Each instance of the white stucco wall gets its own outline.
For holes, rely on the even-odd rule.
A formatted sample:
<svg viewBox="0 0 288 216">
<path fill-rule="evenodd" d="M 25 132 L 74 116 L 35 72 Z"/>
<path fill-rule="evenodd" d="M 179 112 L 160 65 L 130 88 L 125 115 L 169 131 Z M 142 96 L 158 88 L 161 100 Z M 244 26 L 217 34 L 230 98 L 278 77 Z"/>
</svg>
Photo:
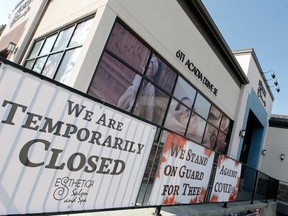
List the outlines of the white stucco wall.
<svg viewBox="0 0 288 216">
<path fill-rule="evenodd" d="M 245 87 L 250 93 L 253 88 L 256 93 L 257 93 L 258 88 L 259 80 L 261 80 L 263 84 L 263 86 L 266 92 L 266 97 L 264 98 L 266 103 L 266 106 L 261 102 L 266 111 L 269 115 L 270 116 L 272 109 L 273 101 L 271 96 L 269 93 L 268 88 L 265 84 L 265 81 L 261 75 L 262 72 L 258 65 L 257 61 L 258 61 L 256 56 L 253 56 L 253 51 L 247 50 L 247 52 L 244 52 L 240 54 L 235 54 L 235 56 L 240 65 L 247 76 L 250 82 L 248 86 L 247 84 Z"/>
<path fill-rule="evenodd" d="M 288 174 L 287 170 L 288 162 L 288 151 L 287 144 L 288 136 L 287 129 L 280 128 L 274 127 L 269 127 L 267 131 L 266 144 L 265 142 L 266 155 L 263 155 L 262 158 L 260 169 L 263 172 L 275 178 L 283 181 L 288 182 Z M 280 160 L 280 156 L 281 154 L 285 154 L 285 158 L 284 160 Z"/>
<path fill-rule="evenodd" d="M 257 94 L 259 82 L 260 79 L 266 92 L 266 96 L 264 99 L 266 103 L 266 107 L 259 97 L 258 97 L 260 104 L 262 104 L 267 114 L 267 118 L 266 122 L 268 125 L 269 116 L 270 118 L 273 102 L 272 98 L 268 91 L 267 87 L 263 78 L 261 75 L 262 72 L 260 66 L 258 65 L 258 61 L 256 55 L 253 50 L 247 49 L 249 50 L 244 50 L 240 52 L 235 52 L 235 56 L 240 65 L 247 76 L 250 82 L 248 85 L 242 87 L 241 94 L 239 98 L 239 102 L 235 117 L 235 124 L 232 132 L 232 136 L 231 141 L 234 145 L 230 145 L 229 154 L 232 158 L 239 159 L 241 151 L 242 145 L 241 146 L 242 139 L 239 135 L 240 130 L 245 129 L 246 125 L 245 119 L 245 115 L 247 111 L 248 101 L 249 96 L 253 91 Z M 265 141 L 266 133 L 264 130 L 264 136 L 263 140 Z M 257 117 L 257 113 L 256 114 Z"/>
</svg>

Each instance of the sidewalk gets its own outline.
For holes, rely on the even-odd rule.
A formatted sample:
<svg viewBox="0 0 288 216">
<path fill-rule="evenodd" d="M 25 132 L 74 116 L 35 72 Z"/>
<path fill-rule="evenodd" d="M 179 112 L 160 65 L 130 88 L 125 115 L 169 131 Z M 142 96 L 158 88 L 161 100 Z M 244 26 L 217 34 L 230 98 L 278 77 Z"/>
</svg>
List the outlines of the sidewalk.
<svg viewBox="0 0 288 216">
<path fill-rule="evenodd" d="M 268 203 L 263 202 L 259 201 L 254 201 L 254 204 L 250 204 L 250 202 L 238 202 L 228 203 L 227 208 L 223 208 L 223 203 L 217 203 L 192 205 L 174 206 L 166 207 L 162 207 L 161 212 L 161 216 L 228 216 L 231 214 L 236 214 L 237 216 L 244 215 L 248 210 L 253 211 L 258 208 L 261 208 L 261 216 L 276 216 L 277 202 L 273 201 L 268 201 Z M 93 212 L 89 213 L 69 214 L 75 216 L 150 216 L 154 215 L 155 208 L 141 208 L 139 209 L 121 210 L 113 211 Z"/>
</svg>

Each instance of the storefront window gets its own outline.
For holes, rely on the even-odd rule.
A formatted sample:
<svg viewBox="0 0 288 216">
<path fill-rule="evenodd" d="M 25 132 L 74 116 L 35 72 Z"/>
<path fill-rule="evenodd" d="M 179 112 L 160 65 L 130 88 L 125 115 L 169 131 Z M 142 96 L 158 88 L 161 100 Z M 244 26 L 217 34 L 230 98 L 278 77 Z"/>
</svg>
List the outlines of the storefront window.
<svg viewBox="0 0 288 216">
<path fill-rule="evenodd" d="M 208 122 L 215 126 L 215 127 L 219 128 L 221 119 L 222 119 L 222 115 L 220 111 L 214 106 L 212 106 L 210 110 L 208 118 Z"/>
<path fill-rule="evenodd" d="M 56 53 L 58 54 L 50 55 L 47 61 L 43 70 L 42 75 L 46 76 L 50 78 L 53 78 L 59 64 L 61 57 L 62 54 L 60 53 Z"/>
<path fill-rule="evenodd" d="M 60 32 L 60 33 L 53 48 L 53 51 L 57 51 L 65 49 L 65 48 L 67 45 L 71 37 L 71 35 L 73 31 L 73 29 L 75 28 L 71 27 L 67 29 Z"/>
<path fill-rule="evenodd" d="M 76 29 L 69 44 L 69 48 L 70 47 L 78 46 L 83 44 L 90 29 L 91 23 L 92 23 L 92 19 L 85 21 L 77 25 Z"/>
<path fill-rule="evenodd" d="M 40 55 L 42 55 L 50 53 L 51 50 L 54 43 L 56 39 L 57 35 L 55 33 L 55 35 L 48 37 L 45 41 L 40 53 Z"/>
<path fill-rule="evenodd" d="M 71 76 L 72 70 L 80 53 L 81 49 L 82 48 L 78 48 L 70 50 L 69 50 L 66 52 L 56 75 L 55 80 L 60 82 L 64 84 L 68 84 L 69 80 Z"/>
<path fill-rule="evenodd" d="M 141 76 L 138 75 L 132 70 L 110 55 L 108 53 L 104 53 L 102 57 L 97 70 L 92 81 L 89 89 L 88 94 L 101 100 L 109 103 L 122 109 L 126 111 L 131 111 L 139 88 L 142 80 Z"/>
<path fill-rule="evenodd" d="M 196 114 L 197 113 L 192 112 L 192 114 L 189 121 L 189 125 L 186 134 L 187 137 L 195 142 L 200 144 L 202 140 L 206 124 L 206 122 L 203 118 Z"/>
<path fill-rule="evenodd" d="M 203 145 L 216 151 L 219 153 L 226 154 L 227 150 L 228 135 L 229 129 L 230 121 L 227 117 L 222 114 L 220 110 L 218 110 L 215 106 L 211 106 L 211 108 L 208 116 L 208 120 L 209 124 L 207 124 L 205 131 L 204 137 L 202 142 L 202 146 Z"/>
<path fill-rule="evenodd" d="M 107 51 L 111 52 L 116 57 L 120 58 L 124 62 L 135 69 L 137 71 L 142 74 L 144 71 L 148 61 L 150 54 L 151 51 L 138 39 L 126 29 L 120 23 L 116 22 L 114 27 L 108 40 L 108 42 L 106 46 Z"/>
<path fill-rule="evenodd" d="M 173 95 L 179 100 L 181 100 L 183 98 L 189 98 L 190 101 L 186 100 L 183 101 L 184 104 L 189 105 L 185 102 L 188 102 L 191 109 L 193 104 L 193 103 L 195 99 L 196 91 L 193 87 L 186 82 L 183 78 L 179 77 L 175 88 L 174 93 Z M 191 100 L 192 102 L 192 103 L 190 102 Z"/>
<path fill-rule="evenodd" d="M 142 82 L 141 89 L 139 90 L 138 97 L 136 101 L 136 104 L 133 113 L 145 119 L 157 124 L 161 125 L 164 119 L 164 118 L 169 101 L 169 96 L 149 82 L 145 80 L 145 81 Z"/>
<path fill-rule="evenodd" d="M 37 59 L 35 64 L 33 68 L 33 71 L 40 74 L 45 64 L 47 57 L 48 56 L 40 58 Z"/>
<path fill-rule="evenodd" d="M 220 153 L 226 153 L 227 149 L 228 138 L 231 121 L 220 110 L 204 97 L 190 84 L 155 52 L 146 45 L 131 32 L 118 22 L 116 22 L 113 28 L 102 55 L 88 90 L 88 94 L 103 101 L 158 125 L 165 130 L 167 129 L 185 137 L 199 144 L 203 145 Z"/>
<path fill-rule="evenodd" d="M 177 75 L 172 69 L 159 58 L 154 54 L 153 54 L 147 67 L 145 72 L 145 76 L 146 76 L 148 80 L 154 83 L 170 94 L 171 94 L 172 91 L 175 84 L 176 79 Z"/>
<path fill-rule="evenodd" d="M 209 112 L 211 104 L 200 94 L 198 92 L 196 99 L 194 107 L 195 112 L 201 116 L 205 119 L 207 119 Z"/>
<path fill-rule="evenodd" d="M 192 101 L 187 97 L 183 97 L 181 101 L 176 101 L 175 99 L 171 100 L 170 106 L 169 107 L 168 114 L 167 114 L 164 126 L 169 129 L 178 133 L 182 135 L 184 135 L 188 125 L 189 119 L 191 114 L 191 110 L 190 111 L 189 106 L 191 109 L 192 104 Z"/>
<path fill-rule="evenodd" d="M 38 54 L 41 48 L 44 41 L 45 40 L 41 40 L 41 41 L 36 42 L 32 51 L 30 55 L 30 58 L 35 58 Z"/>
<path fill-rule="evenodd" d="M 39 40 L 35 43 L 30 54 L 25 63 L 25 67 L 34 71 L 35 72 L 64 83 L 64 84 L 68 84 L 69 77 L 71 77 L 71 73 L 76 61 L 78 55 L 88 33 L 93 19 L 88 19 L 80 23 L 76 23 L 68 28 L 55 32 L 53 34 Z M 70 46 L 67 45 L 70 40 Z"/>
</svg>

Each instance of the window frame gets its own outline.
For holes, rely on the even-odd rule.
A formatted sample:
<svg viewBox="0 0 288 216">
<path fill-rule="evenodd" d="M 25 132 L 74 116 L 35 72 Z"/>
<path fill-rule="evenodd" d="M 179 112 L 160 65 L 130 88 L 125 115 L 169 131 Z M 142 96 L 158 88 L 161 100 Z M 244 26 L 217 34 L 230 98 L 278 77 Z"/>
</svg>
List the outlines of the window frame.
<svg viewBox="0 0 288 216">
<path fill-rule="evenodd" d="M 95 97 L 93 95 L 89 94 L 89 90 L 92 86 L 94 77 L 97 76 L 98 67 L 101 63 L 102 57 L 104 53 L 108 53 L 110 55 L 126 67 L 130 68 L 137 75 L 141 76 L 142 82 L 147 81 L 163 92 L 169 96 L 168 106 L 166 108 L 163 120 L 159 123 L 160 122 L 152 122 L 140 116 L 133 113 L 135 106 L 137 102 L 137 97 L 134 101 L 134 104 L 132 110 L 128 112 L 120 108 L 113 104 L 112 105 L 123 111 L 136 116 L 139 118 L 156 125 L 162 130 L 170 131 L 175 133 L 175 131 L 165 127 L 166 118 L 170 109 L 170 105 L 172 101 L 181 102 L 174 94 L 178 79 L 182 79 L 191 87 L 196 91 L 192 107 L 188 107 L 185 103 L 182 103 L 183 106 L 190 109 L 190 116 L 193 112 L 196 114 L 205 122 L 204 131 L 203 130 L 201 141 L 196 143 L 202 145 L 205 134 L 206 128 L 210 124 L 208 121 L 208 116 L 213 106 L 222 114 L 221 120 L 225 118 L 229 120 L 228 130 L 226 131 L 221 130 L 221 121 L 217 128 L 217 132 L 216 143 L 220 132 L 225 134 L 229 142 L 231 137 L 232 128 L 234 123 L 225 113 L 210 100 L 185 77 L 170 64 L 150 46 L 147 43 L 122 21 L 118 17 L 115 21 L 103 50 L 97 66 L 95 69 L 93 76 L 87 90 L 87 95 L 88 93 L 91 97 Z M 155 54 L 159 59 L 176 73 L 176 77 L 173 86 L 172 91 L 168 92 L 157 83 L 148 79 L 145 74 L 147 68 L 143 71 L 139 71 L 128 62 L 112 52 L 111 50 L 107 48 L 109 40 L 116 24 L 121 26 L 133 36 L 141 43 L 150 50 L 149 59 Z M 195 103 L 199 94 L 210 104 L 208 111 L 207 118 L 205 119 L 194 110 Z M 184 136 L 189 139 L 186 135 L 187 130 L 189 126 L 189 122 L 188 122 Z M 227 154 L 229 143 L 228 143 L 226 150 L 223 154 Z M 107 102 L 100 98 L 96 98 L 103 102 Z M 140 88 L 138 88 L 137 96 L 140 91 Z M 182 136 L 184 135 L 176 132 L 176 133 Z M 146 67 L 148 67 L 148 62 Z"/>
<path fill-rule="evenodd" d="M 59 60 L 55 71 L 53 77 L 50 77 L 50 79 L 55 79 L 60 68 L 66 53 L 72 50 L 76 50 L 83 47 L 85 40 L 82 44 L 78 44 L 74 46 L 70 46 L 70 43 L 73 38 L 78 26 L 83 23 L 88 21 L 93 22 L 93 17 L 94 19 L 95 14 L 94 14 L 81 19 L 76 21 L 71 24 L 66 26 L 62 28 L 60 28 L 44 36 L 38 38 L 34 40 L 33 45 L 31 46 L 27 56 L 24 62 L 24 67 L 26 67 L 31 61 L 32 63 L 28 69 L 35 72 L 34 68 L 38 59 L 45 58 L 46 58 L 43 66 L 41 69 L 40 73 L 36 72 L 37 73 L 44 76 L 43 73 L 45 67 L 50 57 L 54 55 L 58 55 L 60 52 L 60 62 Z M 66 45 L 60 49 L 54 50 L 56 44 L 58 40 L 61 33 L 71 28 L 72 28 L 72 30 L 67 41 Z M 49 51 L 46 53 L 41 54 L 42 51 L 45 46 L 46 43 L 49 38 L 54 36 L 55 34 L 56 36 Z M 38 48 L 37 53 L 32 56 L 35 47 L 37 43 L 41 43 L 40 47 Z"/>
</svg>

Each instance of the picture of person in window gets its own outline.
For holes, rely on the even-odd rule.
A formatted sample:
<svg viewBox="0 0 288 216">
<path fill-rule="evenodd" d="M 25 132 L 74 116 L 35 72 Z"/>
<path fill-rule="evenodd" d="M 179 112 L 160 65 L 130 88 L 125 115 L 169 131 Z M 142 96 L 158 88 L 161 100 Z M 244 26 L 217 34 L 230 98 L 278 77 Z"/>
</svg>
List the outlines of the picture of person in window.
<svg viewBox="0 0 288 216">
<path fill-rule="evenodd" d="M 154 110 L 155 100 L 155 88 L 153 84 L 149 81 L 144 79 L 142 83 L 138 98 L 133 113 L 142 117 L 149 121 L 153 121 Z M 131 111 L 133 105 L 135 100 L 135 98 L 141 82 L 141 77 L 138 75 L 136 75 L 133 81 L 133 83 L 125 92 L 120 98 L 118 102 L 118 107 L 127 111 Z M 148 67 L 145 74 L 147 78 L 152 81 L 156 81 L 160 75 L 160 64 L 157 57 L 153 56 L 150 60 Z"/>
<path fill-rule="evenodd" d="M 180 134 L 184 135 L 187 126 L 191 111 L 185 106 L 182 103 L 184 103 L 189 106 L 191 107 L 192 106 L 192 102 L 188 97 L 184 97 L 181 99 L 182 104 L 178 102 L 174 110 L 169 112 L 166 118 L 165 124 L 164 126 L 173 131 Z"/>
<path fill-rule="evenodd" d="M 182 97 L 181 101 L 182 102 L 177 104 L 174 111 L 168 113 L 164 126 L 171 130 L 180 134 L 184 135 L 186 129 L 189 121 L 189 126 L 186 132 L 186 136 L 191 139 L 198 142 L 200 136 L 201 138 L 202 136 L 202 127 L 199 127 L 199 117 L 193 112 L 188 108 L 193 106 L 192 105 L 193 101 L 189 99 L 191 98 L 186 97 Z M 188 107 L 183 105 L 182 103 L 186 104 L 188 106 Z"/>
</svg>

